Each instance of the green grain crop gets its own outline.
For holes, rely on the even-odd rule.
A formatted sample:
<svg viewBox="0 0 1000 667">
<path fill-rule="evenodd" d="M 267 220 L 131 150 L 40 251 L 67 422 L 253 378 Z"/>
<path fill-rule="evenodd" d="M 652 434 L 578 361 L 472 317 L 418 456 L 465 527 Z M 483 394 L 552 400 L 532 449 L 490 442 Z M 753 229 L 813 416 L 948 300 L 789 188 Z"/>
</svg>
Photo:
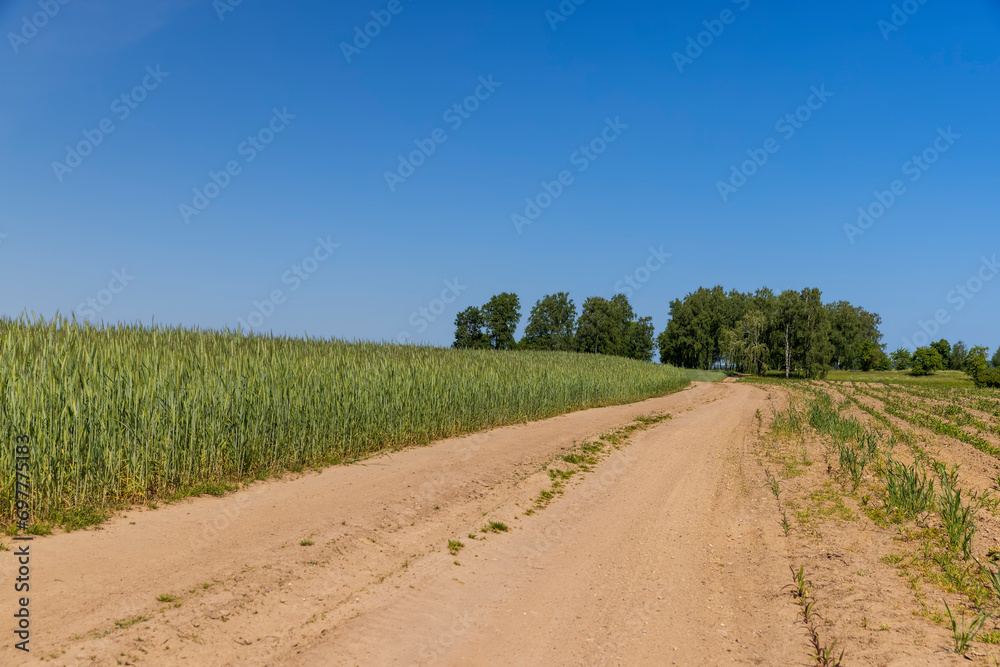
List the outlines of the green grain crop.
<svg viewBox="0 0 1000 667">
<path fill-rule="evenodd" d="M 13 523 L 14 437 L 25 434 L 31 437 L 31 495 L 35 520 L 45 521 L 78 507 L 105 508 L 175 496 L 181 491 L 220 482 L 244 481 L 284 471 L 348 461 L 387 448 L 416 444 L 496 426 L 544 418 L 579 409 L 631 402 L 676 391 L 688 385 L 689 380 L 674 368 L 611 357 L 568 353 L 500 352 L 264 336 L 141 325 L 93 326 L 59 319 L 47 321 L 0 318 L 0 526 Z"/>
</svg>

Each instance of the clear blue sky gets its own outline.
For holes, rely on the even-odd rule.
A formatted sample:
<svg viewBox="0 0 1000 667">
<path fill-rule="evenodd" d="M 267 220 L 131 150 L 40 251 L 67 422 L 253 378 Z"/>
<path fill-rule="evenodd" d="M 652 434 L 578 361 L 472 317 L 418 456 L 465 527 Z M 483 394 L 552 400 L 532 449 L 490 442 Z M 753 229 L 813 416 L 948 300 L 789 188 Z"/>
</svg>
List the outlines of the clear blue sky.
<svg viewBox="0 0 1000 667">
<path fill-rule="evenodd" d="M 704 284 L 744 290 L 819 287 L 827 300 L 845 299 L 881 314 L 890 351 L 941 310 L 947 320 L 936 337 L 1000 346 L 1000 277 L 967 287 L 1000 248 L 1000 3 L 977 0 L 960 5 L 915 0 L 893 25 L 893 3 L 849 1 L 835 5 L 752 0 L 676 3 L 563 2 L 555 0 L 460 2 L 296 2 L 208 0 L 21 0 L 0 3 L 2 103 L 0 107 L 0 282 L 0 314 L 75 312 L 80 317 L 219 328 L 249 320 L 256 300 L 270 316 L 254 319 L 264 330 L 332 337 L 450 343 L 455 313 L 504 290 L 520 294 L 524 316 L 543 294 L 568 290 L 579 306 L 587 296 L 612 296 L 627 274 L 639 285 L 631 302 L 662 331 L 671 301 Z M 418 143 L 435 148 L 404 182 L 385 178 Z M 861 235 L 844 232 L 876 200 L 876 190 L 896 199 Z M 752 154 L 768 160 L 734 192 L 718 188 Z M 560 192 L 529 226 L 512 223 L 544 189 Z M 656 272 L 640 269 L 659 248 L 672 256 Z M 356 38 L 374 12 L 387 26 L 370 25 L 371 40 Z M 213 172 L 225 188 L 207 187 L 214 199 L 198 200 Z M 424 327 L 420 308 L 441 313 Z M 928 149 L 934 164 L 908 162 Z M 261 303 L 281 289 L 279 305 Z"/>
</svg>

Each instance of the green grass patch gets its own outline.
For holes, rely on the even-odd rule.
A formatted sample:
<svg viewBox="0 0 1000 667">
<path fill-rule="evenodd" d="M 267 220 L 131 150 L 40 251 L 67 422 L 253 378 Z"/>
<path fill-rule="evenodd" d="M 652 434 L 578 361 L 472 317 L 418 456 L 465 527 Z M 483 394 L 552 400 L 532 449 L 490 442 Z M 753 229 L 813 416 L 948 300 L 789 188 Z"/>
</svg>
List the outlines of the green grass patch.
<svg viewBox="0 0 1000 667">
<path fill-rule="evenodd" d="M 102 523 L 109 515 L 107 511 L 100 508 L 88 505 L 83 505 L 62 510 L 58 510 L 53 513 L 52 518 L 55 523 L 63 528 L 68 532 L 81 529 Z"/>
<path fill-rule="evenodd" d="M 723 371 L 714 371 L 695 369 L 680 369 L 689 380 L 696 382 L 718 382 L 723 380 L 731 374 Z"/>
<path fill-rule="evenodd" d="M 138 623 L 147 621 L 150 619 L 146 616 L 139 615 L 126 619 L 115 621 L 116 628 L 121 629 L 125 629 L 134 625 Z"/>
</svg>

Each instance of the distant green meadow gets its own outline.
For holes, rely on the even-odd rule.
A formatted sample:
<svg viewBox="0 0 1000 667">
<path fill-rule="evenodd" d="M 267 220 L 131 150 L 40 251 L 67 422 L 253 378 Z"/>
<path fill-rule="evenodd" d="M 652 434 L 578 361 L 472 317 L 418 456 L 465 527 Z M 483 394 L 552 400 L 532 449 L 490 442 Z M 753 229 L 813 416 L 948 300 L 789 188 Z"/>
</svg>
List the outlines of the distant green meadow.
<svg viewBox="0 0 1000 667">
<path fill-rule="evenodd" d="M 683 372 L 689 380 L 697 382 L 717 382 L 722 380 L 729 376 L 729 373 L 721 371 L 711 371 L 696 369 L 682 369 Z"/>
<path fill-rule="evenodd" d="M 967 374 L 961 371 L 939 371 L 931 375 L 923 376 L 916 376 L 907 371 L 853 371 L 830 370 L 825 380 L 835 382 L 850 382 L 890 384 L 955 388 L 972 388 L 976 385 Z M 769 371 L 765 376 L 768 381 L 780 381 L 785 379 L 784 371 Z M 793 375 L 791 381 L 802 379 Z"/>
<path fill-rule="evenodd" d="M 970 388 L 975 386 L 971 378 L 962 371 L 939 371 L 931 375 L 921 376 L 911 375 L 909 371 L 872 371 L 868 372 L 856 371 L 831 371 L 826 379 L 837 382 L 863 382 L 923 386 L 963 388 Z"/>
<path fill-rule="evenodd" d="M 689 385 L 689 376 L 676 368 L 615 357 L 572 353 L 468 350 L 270 337 L 136 325 L 101 328 L 58 320 L 53 322 L 0 319 L 0 492 L 1 523 L 10 526 L 14 516 L 14 439 L 27 434 L 31 444 L 31 497 L 36 521 L 61 521 L 74 512 L 92 515 L 126 504 L 228 488 L 230 484 L 287 471 L 353 460 L 377 452 L 503 425 L 540 419 L 585 408 L 629 403 L 677 391 Z"/>
</svg>

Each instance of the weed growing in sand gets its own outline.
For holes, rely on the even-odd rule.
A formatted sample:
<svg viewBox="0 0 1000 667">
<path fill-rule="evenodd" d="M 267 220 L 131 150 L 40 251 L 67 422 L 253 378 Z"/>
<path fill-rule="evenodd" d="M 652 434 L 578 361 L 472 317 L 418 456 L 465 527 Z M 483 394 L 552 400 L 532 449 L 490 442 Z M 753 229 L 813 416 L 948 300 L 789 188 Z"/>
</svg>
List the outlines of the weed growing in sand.
<svg viewBox="0 0 1000 667">
<path fill-rule="evenodd" d="M 448 545 L 448 549 L 451 555 L 456 556 L 459 552 L 465 545 L 461 541 L 455 540 L 449 540 Z"/>
<path fill-rule="evenodd" d="M 803 565 L 796 571 L 794 566 L 790 566 L 793 577 L 793 595 L 800 608 L 801 614 L 808 633 L 812 652 L 811 656 L 819 667 L 841 667 L 844 654 L 843 649 L 838 656 L 836 650 L 837 640 L 833 640 L 829 645 L 825 645 L 820 638 L 817 625 L 822 619 L 815 610 L 816 600 L 809 601 L 811 582 L 805 578 Z"/>
<path fill-rule="evenodd" d="M 988 613 L 977 613 L 973 619 L 971 625 L 966 626 L 966 619 L 964 610 L 962 613 L 962 622 L 960 628 L 946 601 L 944 602 L 953 634 L 955 652 L 964 656 L 971 644 L 976 638 L 976 634 L 985 622 L 992 614 Z"/>
<path fill-rule="evenodd" d="M 991 644 L 995 645 L 1000 644 L 1000 629 L 995 629 L 988 632 L 982 633 L 978 636 L 978 640 L 984 643 Z"/>
<path fill-rule="evenodd" d="M 857 450 L 849 445 L 845 444 L 838 445 L 839 453 L 839 459 L 841 470 L 845 472 L 851 480 L 852 486 L 851 491 L 854 492 L 862 481 L 864 470 L 869 461 L 868 457 L 863 454 L 859 454 Z"/>
<path fill-rule="evenodd" d="M 986 580 L 990 585 L 994 593 L 1000 596 L 1000 570 L 986 566 L 977 559 L 975 559 L 981 570 Z"/>
<path fill-rule="evenodd" d="M 491 532 L 493 533 L 508 532 L 510 529 L 505 523 L 496 521 L 491 521 L 481 529 L 483 533 L 487 533 Z"/>
<path fill-rule="evenodd" d="M 808 588 L 811 582 L 805 579 L 804 572 L 804 566 L 800 566 L 798 572 L 795 572 L 794 568 L 792 568 L 793 578 L 793 595 L 798 599 L 803 599 L 808 597 Z"/>
<path fill-rule="evenodd" d="M 138 623 L 147 621 L 150 619 L 146 616 L 139 615 L 128 619 L 124 619 L 115 621 L 116 628 L 121 629 L 125 629 L 134 625 Z"/>
<path fill-rule="evenodd" d="M 778 479 L 772 475 L 769 469 L 765 469 L 765 476 L 767 480 L 767 485 L 776 499 L 780 502 L 780 485 Z"/>
<path fill-rule="evenodd" d="M 957 469 L 950 475 L 942 471 L 942 492 L 939 498 L 939 509 L 945 531 L 952 548 L 960 552 L 966 561 L 970 558 L 972 550 L 972 541 L 976 531 L 973 509 L 970 505 L 962 505 L 961 490 L 954 486 L 957 476 Z"/>
<path fill-rule="evenodd" d="M 932 508 L 934 501 L 934 479 L 928 479 L 926 473 L 918 469 L 916 462 L 910 466 L 890 460 L 886 464 L 884 470 L 884 480 L 886 487 L 886 496 L 884 500 L 887 512 L 897 511 L 900 519 L 911 518 Z"/>
</svg>

